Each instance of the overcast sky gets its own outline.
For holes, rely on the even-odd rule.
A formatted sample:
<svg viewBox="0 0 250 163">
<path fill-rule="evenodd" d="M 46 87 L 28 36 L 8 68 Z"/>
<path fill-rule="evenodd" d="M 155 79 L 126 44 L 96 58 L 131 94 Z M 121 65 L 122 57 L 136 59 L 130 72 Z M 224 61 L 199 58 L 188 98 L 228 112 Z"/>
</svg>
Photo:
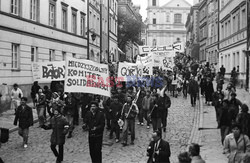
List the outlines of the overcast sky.
<svg viewBox="0 0 250 163">
<path fill-rule="evenodd" d="M 141 7 L 141 8 L 140 12 L 143 18 L 143 22 L 147 16 L 147 12 L 146 9 L 148 0 L 132 0 L 133 4 L 138 5 L 142 6 Z M 171 0 L 160 0 L 160 6 L 164 5 L 165 4 Z M 192 5 L 193 5 L 193 0 L 185 0 L 188 2 Z"/>
</svg>

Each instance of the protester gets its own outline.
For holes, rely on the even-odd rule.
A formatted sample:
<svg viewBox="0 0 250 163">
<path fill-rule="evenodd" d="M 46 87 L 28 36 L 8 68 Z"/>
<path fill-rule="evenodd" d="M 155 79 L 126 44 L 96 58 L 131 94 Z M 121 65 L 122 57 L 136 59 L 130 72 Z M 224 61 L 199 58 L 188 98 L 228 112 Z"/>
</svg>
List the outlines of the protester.
<svg viewBox="0 0 250 163">
<path fill-rule="evenodd" d="M 221 112 L 221 110 L 222 102 L 224 98 L 224 94 L 221 89 L 221 87 L 217 87 L 217 91 L 213 93 L 212 98 L 212 104 L 215 108 L 216 114 L 216 120 L 219 124 L 219 119 Z"/>
<path fill-rule="evenodd" d="M 39 127 L 43 126 L 46 121 L 46 119 L 44 115 L 45 110 L 46 106 L 46 97 L 44 93 L 43 95 L 43 90 L 41 89 L 39 89 L 36 99 L 36 106 L 37 112 L 39 123 Z"/>
<path fill-rule="evenodd" d="M 69 124 L 69 133 L 67 137 L 70 138 L 72 137 L 72 135 L 74 128 L 73 120 L 75 112 L 77 111 L 77 106 L 76 101 L 70 92 L 67 96 L 67 98 L 65 100 L 65 106 L 63 111 L 63 115 L 64 114 L 66 119 Z"/>
<path fill-rule="evenodd" d="M 32 86 L 31 89 L 31 96 L 33 103 L 33 107 L 35 107 L 36 101 L 36 95 L 41 87 L 38 85 L 38 81 L 35 81 Z"/>
<path fill-rule="evenodd" d="M 145 119 L 147 123 L 147 129 L 151 128 L 150 127 L 150 118 L 148 116 L 150 112 L 150 107 L 152 99 L 150 95 L 151 94 L 150 90 L 147 90 L 146 95 L 143 99 L 142 102 L 142 109 L 140 114 L 142 115 L 140 115 L 142 118 L 142 122 L 143 124 L 143 119 Z"/>
<path fill-rule="evenodd" d="M 69 127 L 68 123 L 66 119 L 59 110 L 55 109 L 54 111 L 53 109 L 53 116 L 50 120 L 50 123 L 47 125 L 43 125 L 42 128 L 46 130 L 52 129 L 51 140 L 50 138 L 51 145 L 51 149 L 57 159 L 56 158 L 56 163 L 61 163 L 63 160 L 64 152 L 65 136 L 68 132 Z M 58 146 L 59 150 L 57 152 L 56 146 Z"/>
<path fill-rule="evenodd" d="M 51 117 L 52 117 L 52 113 L 51 113 L 49 104 L 51 100 L 52 96 L 52 92 L 49 88 L 48 86 L 44 86 L 44 89 L 43 93 L 44 93 L 46 98 L 45 107 L 46 107 L 45 110 L 47 110 L 47 111 L 50 116 Z"/>
<path fill-rule="evenodd" d="M 21 100 L 21 104 L 17 109 L 14 121 L 14 125 L 17 125 L 18 122 L 19 129 L 18 132 L 21 137 L 23 137 L 23 147 L 26 148 L 28 147 L 28 143 L 29 127 L 32 126 L 33 126 L 33 115 L 32 108 L 30 108 L 27 104 L 27 100 L 29 100 L 25 97 L 22 97 Z"/>
<path fill-rule="evenodd" d="M 183 152 L 178 155 L 178 160 L 179 162 L 177 163 L 191 163 L 191 158 L 189 156 L 188 152 Z"/>
<path fill-rule="evenodd" d="M 128 134 L 129 128 L 131 132 L 131 145 L 135 144 L 134 143 L 135 137 L 135 118 L 139 111 L 136 105 L 132 100 L 132 96 L 128 95 L 127 96 L 127 103 L 124 104 L 122 109 L 121 118 L 124 122 L 123 131 L 123 143 L 122 141 L 123 146 L 126 146 L 127 144 Z"/>
<path fill-rule="evenodd" d="M 161 94 L 161 97 L 159 99 L 159 101 L 162 101 L 163 107 L 161 116 L 161 120 L 162 124 L 163 132 L 166 132 L 167 121 L 168 113 L 168 109 L 169 109 L 171 105 L 171 101 L 167 94 L 167 91 L 163 88 L 165 90 L 161 90 L 165 93 L 163 93 L 163 98 Z"/>
<path fill-rule="evenodd" d="M 11 91 L 11 109 L 15 111 L 13 112 L 16 112 L 17 108 L 20 104 L 20 100 L 22 96 L 23 98 L 23 93 L 21 89 L 19 87 L 18 89 L 18 84 L 15 83 L 13 86 L 13 89 Z"/>
<path fill-rule="evenodd" d="M 113 100 L 115 100 L 111 103 L 110 107 L 111 111 L 111 129 L 110 134 L 109 136 L 111 140 L 113 137 L 113 132 L 115 132 L 116 138 L 116 143 L 118 143 L 120 138 L 120 126 L 118 125 L 118 121 L 121 115 L 121 111 L 122 111 L 123 104 L 120 103 L 118 99 L 118 95 L 114 95 Z"/>
<path fill-rule="evenodd" d="M 143 110 L 142 112 L 143 109 L 142 102 L 145 95 L 145 91 L 142 89 L 141 89 L 138 99 L 136 102 L 139 112 L 138 117 L 138 121 L 139 119 L 138 125 L 144 126 L 142 125 L 144 125 L 143 120 L 143 115 L 142 117 L 143 113 L 142 115 Z"/>
<path fill-rule="evenodd" d="M 224 141 L 224 152 L 226 155 L 228 159 L 228 163 L 239 163 L 244 162 L 247 160 L 249 160 L 250 146 L 249 136 L 243 134 L 242 131 L 241 126 L 238 124 L 233 124 L 232 127 L 232 133 L 226 136 L 225 140 Z"/>
<path fill-rule="evenodd" d="M 242 134 L 244 134 L 248 136 L 249 138 L 250 136 L 250 114 L 248 113 L 249 109 L 247 105 L 245 104 L 244 103 L 241 107 L 241 113 L 238 114 L 236 121 L 239 125 L 240 124 L 242 130 Z"/>
<path fill-rule="evenodd" d="M 189 154 L 192 160 L 191 163 L 205 163 L 205 162 L 200 155 L 200 146 L 198 144 L 192 143 L 189 147 Z"/>
<path fill-rule="evenodd" d="M 220 69 L 220 71 L 224 78 L 226 70 L 223 65 L 222 65 Z"/>
<path fill-rule="evenodd" d="M 205 88 L 205 94 L 206 102 L 205 103 L 209 105 L 212 103 L 212 95 L 214 92 L 213 84 L 211 78 L 208 77 L 207 80 Z"/>
<path fill-rule="evenodd" d="M 198 82 L 194 79 L 193 75 L 190 79 L 189 86 L 189 92 L 191 101 L 191 105 L 194 106 L 196 105 L 196 98 L 199 92 L 199 87 Z"/>
<path fill-rule="evenodd" d="M 243 105 L 242 104 L 240 100 L 235 97 L 237 96 L 236 93 L 232 92 L 234 93 L 231 93 L 231 100 L 229 102 L 229 111 L 232 116 L 232 121 L 235 122 L 236 122 L 236 118 L 239 112 L 239 107 Z"/>
<path fill-rule="evenodd" d="M 162 139 L 161 134 L 162 134 L 161 131 L 154 131 L 152 135 L 153 141 L 151 141 L 147 149 L 147 156 L 149 157 L 147 163 L 170 163 L 170 161 L 169 159 L 171 154 L 170 147 L 168 142 Z"/>
<path fill-rule="evenodd" d="M 102 161 L 102 149 L 103 135 L 105 124 L 105 119 L 104 114 L 103 112 L 99 110 L 97 101 L 96 103 L 94 100 L 90 105 L 90 111 L 87 112 L 86 116 L 86 120 L 85 122 L 88 127 L 89 131 L 89 148 L 91 159 L 93 163 L 101 163 Z"/>
<path fill-rule="evenodd" d="M 161 123 L 162 111 L 164 108 L 164 104 L 162 100 L 159 100 L 158 95 L 159 97 L 159 95 L 155 93 L 153 96 L 153 97 L 150 108 L 150 112 L 149 116 L 150 116 L 152 121 L 153 131 L 160 130 L 161 132 Z"/>
</svg>

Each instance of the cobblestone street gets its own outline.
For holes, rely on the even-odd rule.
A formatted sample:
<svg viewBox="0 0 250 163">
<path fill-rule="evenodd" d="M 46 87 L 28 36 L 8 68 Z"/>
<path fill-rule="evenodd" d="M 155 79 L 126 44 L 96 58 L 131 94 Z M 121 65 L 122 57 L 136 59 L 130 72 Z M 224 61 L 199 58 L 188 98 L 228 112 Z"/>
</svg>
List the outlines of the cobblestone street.
<svg viewBox="0 0 250 163">
<path fill-rule="evenodd" d="M 0 155 L 6 163 L 51 163 L 55 162 L 55 158 L 50 149 L 50 138 L 51 130 L 46 131 L 38 127 L 38 124 L 36 124 L 30 128 L 30 134 L 28 148 L 24 149 L 22 146 L 22 140 L 18 133 L 14 132 L 10 134 L 10 139 L 8 143 L 2 145 L 0 149 Z M 194 114 L 197 107 L 193 108 L 190 104 L 189 99 L 183 99 L 183 97 L 173 98 L 171 96 L 172 104 L 169 112 L 167 132 L 162 137 L 170 143 L 171 153 L 171 162 L 177 162 L 177 156 L 180 152 L 185 150 L 188 144 L 194 120 Z M 136 124 L 136 136 L 135 145 L 131 145 L 124 147 L 119 143 L 115 143 L 115 139 L 109 140 L 107 131 L 105 130 L 104 136 L 103 155 L 103 163 L 136 162 L 147 162 L 146 150 L 151 136 L 152 128 L 146 130 L 146 126 L 140 126 Z M 89 154 L 88 139 L 88 133 L 82 131 L 81 126 L 77 126 L 74 131 L 73 138 L 67 140 L 64 149 L 64 163 L 86 163 L 91 162 Z"/>
</svg>

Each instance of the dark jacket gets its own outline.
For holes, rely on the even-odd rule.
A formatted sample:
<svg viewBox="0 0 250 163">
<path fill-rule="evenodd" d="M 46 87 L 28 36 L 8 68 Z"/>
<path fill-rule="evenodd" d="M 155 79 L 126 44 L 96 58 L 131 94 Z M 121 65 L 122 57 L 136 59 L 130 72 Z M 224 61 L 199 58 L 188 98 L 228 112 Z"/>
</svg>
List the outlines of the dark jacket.
<svg viewBox="0 0 250 163">
<path fill-rule="evenodd" d="M 169 158 L 171 154 L 170 147 L 168 142 L 163 140 L 164 139 L 161 139 L 157 149 L 156 150 L 156 151 L 159 150 L 159 155 L 155 154 L 154 155 L 155 163 L 170 163 L 170 162 Z M 149 156 L 148 163 L 153 163 L 153 155 L 155 147 L 155 142 L 153 141 L 151 141 L 147 149 L 147 155 Z"/>
<path fill-rule="evenodd" d="M 31 98 L 34 99 L 36 98 L 36 95 L 41 87 L 39 85 L 35 85 L 33 84 L 31 88 Z"/>
<path fill-rule="evenodd" d="M 88 126 L 89 130 L 89 137 L 98 137 L 103 135 L 104 128 L 105 126 L 105 120 L 104 113 L 102 111 L 98 110 L 94 116 L 90 111 L 87 112 L 85 122 Z M 95 130 L 91 130 L 95 127 L 97 128 Z"/>
<path fill-rule="evenodd" d="M 43 94 L 39 94 L 38 97 L 37 106 L 40 107 L 45 107 L 46 103 L 46 98 L 45 94 L 41 93 Z"/>
<path fill-rule="evenodd" d="M 125 119 L 134 119 L 138 113 L 139 111 L 136 105 L 137 104 L 132 103 L 132 104 L 125 103 L 123 106 L 121 118 L 123 119 L 127 118 Z M 129 113 L 130 107 L 132 107 L 130 112 Z M 125 115 L 128 114 L 128 116 Z"/>
<path fill-rule="evenodd" d="M 163 98 L 159 98 L 155 100 L 154 100 L 152 104 L 151 102 L 151 108 L 150 106 L 151 114 L 151 118 L 161 118 L 161 116 L 165 107 L 164 103 L 165 105 L 165 103 Z M 156 103 L 158 106 L 155 106 Z"/>
<path fill-rule="evenodd" d="M 112 102 L 110 106 L 111 112 L 111 119 L 115 121 L 119 121 L 117 120 L 121 117 L 121 113 L 123 105 L 119 102 L 117 103 Z"/>
<path fill-rule="evenodd" d="M 33 113 L 31 108 L 27 105 L 24 106 L 24 109 L 22 105 L 20 105 L 17 109 L 14 121 L 14 125 L 17 125 L 18 120 L 19 122 L 19 127 L 23 129 L 28 128 L 33 125 Z"/>
<path fill-rule="evenodd" d="M 69 98 L 70 97 L 66 98 L 65 103 L 66 104 L 64 108 L 63 114 L 66 115 L 74 115 L 77 107 L 76 102 L 76 101 L 73 97 Z"/>
<path fill-rule="evenodd" d="M 190 80 L 189 87 L 189 92 L 188 90 L 189 94 L 197 94 L 199 91 L 199 86 L 197 82 L 198 81 L 192 80 Z"/>
<path fill-rule="evenodd" d="M 218 127 L 219 128 L 222 126 L 226 126 L 230 127 L 232 120 L 232 118 L 228 109 L 226 105 L 226 107 L 221 106 L 222 112 L 219 118 L 219 122 Z"/>
<path fill-rule="evenodd" d="M 46 130 L 52 129 L 53 130 L 52 132 L 50 142 L 51 140 L 51 144 L 56 145 L 63 145 L 65 142 L 65 135 L 67 134 L 68 130 L 68 129 L 64 127 L 68 125 L 68 123 L 66 119 L 63 115 L 59 114 L 60 115 L 54 115 L 50 120 L 50 124 L 46 126 L 44 126 L 42 127 Z"/>
</svg>

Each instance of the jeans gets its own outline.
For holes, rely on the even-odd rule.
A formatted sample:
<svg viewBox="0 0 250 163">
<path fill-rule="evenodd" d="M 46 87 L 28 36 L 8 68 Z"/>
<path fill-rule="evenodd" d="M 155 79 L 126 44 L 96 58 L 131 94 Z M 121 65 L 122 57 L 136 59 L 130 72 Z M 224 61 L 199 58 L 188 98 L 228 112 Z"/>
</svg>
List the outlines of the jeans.
<svg viewBox="0 0 250 163">
<path fill-rule="evenodd" d="M 128 136 L 128 132 L 130 128 L 131 134 L 131 141 L 134 141 L 135 139 L 135 119 L 126 119 L 124 120 L 123 133 L 123 142 L 126 143 L 127 143 Z"/>
<path fill-rule="evenodd" d="M 28 140 L 29 128 L 27 128 L 23 129 L 19 127 L 18 133 L 22 138 L 23 136 L 23 144 L 27 144 L 28 142 Z"/>
<path fill-rule="evenodd" d="M 37 111 L 39 123 L 40 126 L 44 125 L 45 121 L 44 113 L 45 111 L 45 106 L 37 106 Z"/>
<path fill-rule="evenodd" d="M 117 139 L 121 138 L 120 137 L 120 126 L 119 126 L 117 121 L 115 120 L 111 120 L 111 127 L 110 136 L 114 135 L 113 134 L 113 132 L 115 132 L 116 138 Z"/>
<path fill-rule="evenodd" d="M 165 128 L 166 128 L 167 124 L 167 123 L 168 109 L 163 109 L 161 116 L 162 127 Z"/>
<path fill-rule="evenodd" d="M 51 147 L 50 145 L 52 152 L 53 150 L 54 155 L 57 157 L 57 161 L 59 162 L 63 161 L 63 157 L 64 145 L 62 144 L 63 145 L 58 145 L 59 149 L 57 152 L 56 145 L 55 144 L 51 144 Z"/>
<path fill-rule="evenodd" d="M 161 123 L 161 118 L 151 118 L 152 120 L 153 131 L 160 130 L 161 130 L 161 125 L 162 121 Z"/>
<path fill-rule="evenodd" d="M 89 148 L 91 159 L 93 163 L 101 163 L 102 161 L 102 146 L 103 136 L 99 136 L 97 137 L 89 137 Z"/>
<path fill-rule="evenodd" d="M 192 92 L 190 95 L 191 102 L 191 106 L 192 105 L 196 104 L 196 98 L 197 94 L 195 93 L 193 94 Z"/>
<path fill-rule="evenodd" d="M 141 109 L 139 116 L 140 116 L 140 122 L 143 123 L 143 117 L 147 122 L 147 126 L 151 125 L 150 124 L 150 119 L 148 118 L 148 114 L 151 112 L 149 110 Z"/>
</svg>

